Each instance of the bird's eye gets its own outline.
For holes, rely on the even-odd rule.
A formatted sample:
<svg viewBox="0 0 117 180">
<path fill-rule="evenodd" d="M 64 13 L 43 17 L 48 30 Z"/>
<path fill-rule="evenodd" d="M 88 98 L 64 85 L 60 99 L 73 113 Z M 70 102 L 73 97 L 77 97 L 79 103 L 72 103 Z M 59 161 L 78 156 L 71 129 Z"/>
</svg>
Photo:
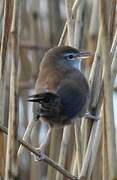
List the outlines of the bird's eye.
<svg viewBox="0 0 117 180">
<path fill-rule="evenodd" d="M 73 55 L 69 55 L 68 57 L 69 59 L 73 59 Z"/>
<path fill-rule="evenodd" d="M 73 53 L 65 53 L 64 56 L 65 59 L 69 61 L 70 60 L 74 60 L 75 57 Z"/>
</svg>

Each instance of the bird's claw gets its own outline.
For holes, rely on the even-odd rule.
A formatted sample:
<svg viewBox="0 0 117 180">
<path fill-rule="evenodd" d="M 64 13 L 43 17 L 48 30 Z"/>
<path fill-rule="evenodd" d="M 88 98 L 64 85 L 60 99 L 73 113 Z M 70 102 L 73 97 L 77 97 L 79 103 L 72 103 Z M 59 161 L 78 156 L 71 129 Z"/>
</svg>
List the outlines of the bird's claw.
<svg viewBox="0 0 117 180">
<path fill-rule="evenodd" d="M 100 118 L 100 116 L 95 116 L 89 113 L 86 113 L 84 117 L 89 119 L 93 119 L 94 121 L 98 121 Z"/>
<path fill-rule="evenodd" d="M 35 148 L 35 150 L 39 152 L 40 156 L 40 157 L 35 155 L 35 154 L 31 152 L 31 154 L 33 157 L 35 162 L 41 161 L 45 159 L 45 155 L 43 150 L 40 148 Z"/>
</svg>

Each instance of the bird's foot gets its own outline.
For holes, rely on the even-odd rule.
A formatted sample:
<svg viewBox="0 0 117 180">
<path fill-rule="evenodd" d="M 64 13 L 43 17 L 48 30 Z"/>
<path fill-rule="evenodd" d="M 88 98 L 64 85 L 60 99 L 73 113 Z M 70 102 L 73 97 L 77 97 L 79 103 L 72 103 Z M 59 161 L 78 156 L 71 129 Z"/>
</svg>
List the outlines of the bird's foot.
<svg viewBox="0 0 117 180">
<path fill-rule="evenodd" d="M 99 120 L 101 118 L 99 116 L 95 116 L 89 113 L 86 113 L 84 117 L 85 118 L 91 119 L 95 121 Z"/>
<path fill-rule="evenodd" d="M 30 154 L 33 156 L 35 162 L 41 161 L 45 159 L 45 148 L 42 146 L 38 147 L 40 148 L 36 148 L 34 149 L 40 153 L 40 157 L 37 156 L 33 153 Z"/>
<path fill-rule="evenodd" d="M 39 151 L 40 155 L 40 157 L 38 157 L 35 155 L 33 154 L 35 153 L 32 153 L 35 161 L 40 161 L 45 159 L 45 150 L 46 146 L 48 143 L 51 132 L 51 129 L 50 126 L 46 135 L 45 142 L 41 144 L 39 148 L 35 148 L 35 150 Z"/>
</svg>

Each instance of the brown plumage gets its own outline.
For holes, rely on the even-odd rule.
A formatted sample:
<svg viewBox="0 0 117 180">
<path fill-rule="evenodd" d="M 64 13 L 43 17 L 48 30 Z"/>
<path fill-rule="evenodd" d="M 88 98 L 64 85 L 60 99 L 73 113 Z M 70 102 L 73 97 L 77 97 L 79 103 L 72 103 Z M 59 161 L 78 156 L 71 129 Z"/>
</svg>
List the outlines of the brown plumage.
<svg viewBox="0 0 117 180">
<path fill-rule="evenodd" d="M 43 151 L 46 144 L 47 144 L 48 138 L 50 134 L 50 129 L 53 127 L 61 127 L 75 122 L 76 117 L 83 117 L 85 114 L 87 110 L 89 104 L 90 98 L 90 92 L 87 80 L 86 79 L 83 74 L 79 71 L 77 67 L 79 62 L 77 58 L 83 58 L 91 55 L 88 53 L 83 53 L 74 48 L 73 48 L 69 46 L 62 46 L 60 47 L 56 47 L 48 51 L 45 55 L 40 66 L 40 69 L 38 78 L 36 82 L 35 91 L 35 95 L 30 96 L 29 101 L 33 101 L 33 111 L 34 119 L 37 120 L 39 119 L 48 123 L 49 127 L 49 132 L 44 144 L 42 144 L 40 149 Z"/>
</svg>

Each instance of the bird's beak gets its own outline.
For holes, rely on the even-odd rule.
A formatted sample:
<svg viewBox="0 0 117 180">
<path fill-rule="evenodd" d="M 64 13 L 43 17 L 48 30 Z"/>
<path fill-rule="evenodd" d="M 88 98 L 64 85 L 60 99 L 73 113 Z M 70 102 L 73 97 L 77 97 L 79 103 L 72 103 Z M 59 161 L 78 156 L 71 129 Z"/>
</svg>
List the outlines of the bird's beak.
<svg viewBox="0 0 117 180">
<path fill-rule="evenodd" d="M 88 52 L 84 52 L 80 51 L 76 57 L 82 59 L 91 58 L 92 57 L 93 58 L 95 54 L 95 53 Z"/>
</svg>

